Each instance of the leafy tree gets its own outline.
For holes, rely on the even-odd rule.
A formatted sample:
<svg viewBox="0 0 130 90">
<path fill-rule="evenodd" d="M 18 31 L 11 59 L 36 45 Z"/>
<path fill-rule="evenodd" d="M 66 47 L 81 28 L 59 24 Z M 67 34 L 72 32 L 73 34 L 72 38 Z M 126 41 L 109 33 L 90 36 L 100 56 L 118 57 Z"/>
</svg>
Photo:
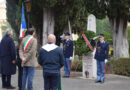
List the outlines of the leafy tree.
<svg viewBox="0 0 130 90">
<path fill-rule="evenodd" d="M 68 21 L 70 21 L 72 29 L 75 30 L 79 31 L 80 30 L 84 30 L 86 29 L 87 15 L 87 10 L 85 8 L 84 0 L 40 0 L 39 2 L 35 0 L 32 0 L 32 5 L 31 18 L 32 22 L 31 20 L 32 25 L 34 25 L 37 30 L 40 39 L 42 38 L 44 30 L 43 31 L 44 27 L 45 26 L 43 26 L 45 22 L 43 22 L 45 19 L 43 17 L 46 12 L 45 11 L 47 10 L 53 12 L 54 16 L 55 26 L 54 25 L 55 34 L 58 36 L 62 34 L 64 29 L 65 29 L 66 25 L 68 28 Z M 40 41 L 42 41 L 41 39 Z"/>
<path fill-rule="evenodd" d="M 35 13 L 39 13 L 43 11 L 40 11 L 44 9 L 42 8 L 53 8 L 53 10 L 55 13 L 55 20 L 56 26 L 55 24 L 56 31 L 58 28 L 58 32 L 59 30 L 63 30 L 63 28 L 66 27 L 64 26 L 68 24 L 68 19 L 70 19 L 72 27 L 72 28 L 76 28 L 77 26 L 77 29 L 84 29 L 86 28 L 87 16 L 87 10 L 85 8 L 84 0 L 42 0 L 38 2 L 36 0 L 32 0 L 33 4 L 33 6 L 32 10 L 35 10 L 31 12 L 33 13 L 32 19 L 33 18 L 37 19 L 39 18 L 39 20 L 43 20 L 42 19 L 38 17 L 37 18 L 37 14 L 36 16 Z M 35 24 L 33 25 L 37 25 L 39 24 Z M 39 14 L 41 15 L 43 13 Z M 35 23 L 35 20 L 34 21 Z"/>
<path fill-rule="evenodd" d="M 12 29 L 14 30 L 15 34 L 14 35 L 14 39 L 17 39 L 19 36 L 20 27 L 21 23 L 21 14 L 22 0 L 6 0 L 6 4 L 7 8 L 6 7 L 7 11 L 7 14 L 6 12 L 7 18 L 7 19 Z M 6 25 L 5 28 L 7 27 Z"/>
<path fill-rule="evenodd" d="M 127 29 L 127 23 L 130 19 L 130 0 L 86 0 L 86 8 L 90 14 L 91 13 L 94 14 L 97 18 L 102 19 L 106 17 L 107 16 L 108 16 L 110 23 L 113 34 L 113 39 L 114 53 L 114 57 L 118 58 L 121 57 L 129 57 L 129 53 L 128 51 L 129 45 L 128 47 L 127 32 L 128 34 Z"/>
<path fill-rule="evenodd" d="M 57 16 L 55 20 L 56 20 L 56 27 L 55 27 L 57 31 L 61 30 L 62 32 L 64 28 L 67 24 L 68 26 L 68 19 L 69 19 L 71 24 L 72 30 L 80 31 L 81 30 L 85 30 L 86 28 L 87 17 L 88 15 L 87 10 L 85 8 L 84 0 L 80 1 L 82 0 L 68 0 L 68 1 L 66 0 L 66 4 L 62 5 L 59 6 L 58 4 L 56 11 L 56 16 Z M 60 25 L 60 29 L 59 27 Z"/>
<path fill-rule="evenodd" d="M 7 14 L 6 12 L 7 18 L 7 20 L 13 29 L 19 31 L 17 30 L 16 19 L 16 0 L 6 0 L 6 4 L 7 8 L 6 7 L 7 11 Z"/>
<path fill-rule="evenodd" d="M 104 19 L 97 19 L 96 22 L 96 31 L 98 35 L 101 33 L 103 33 L 105 37 L 105 41 L 109 42 L 109 46 L 110 45 L 114 44 L 112 42 L 112 33 L 109 21 L 107 17 Z"/>
<path fill-rule="evenodd" d="M 106 19 L 96 19 L 96 32 L 97 34 L 104 33 L 111 33 L 111 29 L 110 24 L 108 18 L 104 18 Z"/>
<path fill-rule="evenodd" d="M 130 26 L 128 26 L 128 38 L 130 41 Z M 129 42 L 129 44 L 130 44 L 130 43 Z"/>
<path fill-rule="evenodd" d="M 128 26 L 128 36 L 129 48 L 129 55 L 130 53 L 130 26 Z"/>
</svg>

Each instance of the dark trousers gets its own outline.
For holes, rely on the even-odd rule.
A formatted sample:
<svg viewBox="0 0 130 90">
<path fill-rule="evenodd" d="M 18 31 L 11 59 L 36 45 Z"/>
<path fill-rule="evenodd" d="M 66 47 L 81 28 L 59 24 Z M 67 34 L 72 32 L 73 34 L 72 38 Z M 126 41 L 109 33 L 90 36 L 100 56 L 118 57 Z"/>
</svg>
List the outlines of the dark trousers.
<svg viewBox="0 0 130 90">
<path fill-rule="evenodd" d="M 22 88 L 22 76 L 23 68 L 20 66 L 22 65 L 18 66 L 18 87 L 21 88 Z"/>
<path fill-rule="evenodd" d="M 45 72 L 43 73 L 44 81 L 44 90 L 58 90 L 59 83 L 60 79 L 60 73 L 49 73 Z"/>
<path fill-rule="evenodd" d="M 7 87 L 11 86 L 11 75 L 2 75 L 2 85 Z"/>
</svg>

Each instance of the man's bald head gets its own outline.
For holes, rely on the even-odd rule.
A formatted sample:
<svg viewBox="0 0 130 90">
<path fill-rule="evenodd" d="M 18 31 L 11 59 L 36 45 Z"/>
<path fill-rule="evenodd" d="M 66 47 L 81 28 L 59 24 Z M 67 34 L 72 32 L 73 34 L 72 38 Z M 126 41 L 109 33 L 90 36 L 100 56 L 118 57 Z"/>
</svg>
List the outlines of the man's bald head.
<svg viewBox="0 0 130 90">
<path fill-rule="evenodd" d="M 54 34 L 49 34 L 48 39 L 48 43 L 56 43 L 56 38 Z"/>
</svg>

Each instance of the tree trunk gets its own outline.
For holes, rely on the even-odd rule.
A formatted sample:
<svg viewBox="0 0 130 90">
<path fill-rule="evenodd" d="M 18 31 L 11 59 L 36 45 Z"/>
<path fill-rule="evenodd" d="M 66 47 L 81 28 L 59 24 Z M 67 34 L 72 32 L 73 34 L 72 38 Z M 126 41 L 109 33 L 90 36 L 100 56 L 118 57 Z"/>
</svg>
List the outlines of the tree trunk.
<svg viewBox="0 0 130 90">
<path fill-rule="evenodd" d="M 115 18 L 109 18 L 109 19 L 111 26 L 113 34 L 113 42 L 114 54 L 114 58 L 127 57 L 129 57 L 129 48 L 127 36 L 128 31 L 127 28 L 127 20 L 125 20 L 119 17 Z"/>
<path fill-rule="evenodd" d="M 69 32 L 69 29 L 68 24 L 66 25 L 65 26 L 63 30 L 63 33 L 68 32 Z"/>
<path fill-rule="evenodd" d="M 38 52 L 39 50 L 42 45 L 42 30 L 38 28 L 36 29 L 37 31 L 36 30 L 36 35 L 38 46 L 37 45 L 38 49 L 37 47 Z"/>
<path fill-rule="evenodd" d="M 41 40 L 43 40 L 42 44 L 45 45 L 47 42 L 47 38 L 49 34 L 54 34 L 54 23 L 55 25 L 54 18 L 54 13 L 52 8 L 48 8 L 50 9 L 44 9 L 43 12 L 43 39 Z"/>
</svg>

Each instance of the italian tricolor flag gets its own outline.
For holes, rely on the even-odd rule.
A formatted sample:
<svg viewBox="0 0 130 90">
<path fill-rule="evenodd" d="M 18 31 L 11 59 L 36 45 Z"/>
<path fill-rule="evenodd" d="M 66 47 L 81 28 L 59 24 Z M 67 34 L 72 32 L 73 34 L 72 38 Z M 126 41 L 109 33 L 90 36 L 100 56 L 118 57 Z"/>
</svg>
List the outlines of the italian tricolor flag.
<svg viewBox="0 0 130 90">
<path fill-rule="evenodd" d="M 20 37 L 24 37 L 25 33 L 27 29 L 26 24 L 24 11 L 24 6 L 22 6 L 22 12 L 21 23 L 20 36 Z"/>
</svg>

